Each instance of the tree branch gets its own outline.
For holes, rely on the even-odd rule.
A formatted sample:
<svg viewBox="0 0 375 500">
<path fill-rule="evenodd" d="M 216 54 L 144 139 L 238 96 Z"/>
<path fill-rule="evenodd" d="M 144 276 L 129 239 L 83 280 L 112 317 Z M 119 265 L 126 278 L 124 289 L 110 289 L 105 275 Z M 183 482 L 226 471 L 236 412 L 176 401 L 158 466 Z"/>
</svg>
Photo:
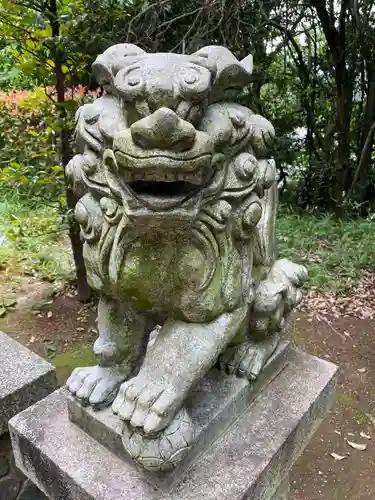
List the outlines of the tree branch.
<svg viewBox="0 0 375 500">
<path fill-rule="evenodd" d="M 352 196 L 357 183 L 363 170 L 366 165 L 366 160 L 369 153 L 372 148 L 373 144 L 373 140 L 375 133 L 375 121 L 374 121 L 369 131 L 363 148 L 361 154 L 360 160 L 357 167 L 353 180 L 345 198 L 343 203 L 346 204 L 350 200 Z"/>
</svg>

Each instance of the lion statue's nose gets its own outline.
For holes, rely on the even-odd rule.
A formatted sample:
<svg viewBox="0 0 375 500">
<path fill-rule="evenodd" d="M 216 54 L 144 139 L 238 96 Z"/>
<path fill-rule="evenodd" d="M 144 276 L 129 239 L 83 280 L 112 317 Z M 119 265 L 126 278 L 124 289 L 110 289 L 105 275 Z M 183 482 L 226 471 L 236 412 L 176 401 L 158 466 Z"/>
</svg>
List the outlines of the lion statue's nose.
<svg viewBox="0 0 375 500">
<path fill-rule="evenodd" d="M 188 122 L 183 120 L 172 110 L 168 108 L 160 108 L 152 114 L 134 123 L 130 128 L 133 140 L 138 146 L 147 149 L 162 149 L 180 152 L 190 149 L 194 144 L 196 133 L 195 127 Z"/>
</svg>

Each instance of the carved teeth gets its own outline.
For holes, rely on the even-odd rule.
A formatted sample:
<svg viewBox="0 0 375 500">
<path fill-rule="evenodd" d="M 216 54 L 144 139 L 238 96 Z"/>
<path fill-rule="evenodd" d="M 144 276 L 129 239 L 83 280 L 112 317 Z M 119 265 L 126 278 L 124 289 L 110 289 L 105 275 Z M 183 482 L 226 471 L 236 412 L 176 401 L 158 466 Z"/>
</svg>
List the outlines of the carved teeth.
<svg viewBox="0 0 375 500">
<path fill-rule="evenodd" d="M 146 171 L 133 171 L 129 169 L 123 169 L 123 175 L 124 181 L 128 183 L 139 181 L 170 182 L 185 182 L 199 185 L 203 183 L 204 177 L 204 172 L 201 170 L 195 172 L 183 173 L 178 172 Z"/>
<path fill-rule="evenodd" d="M 144 176 L 144 173 L 140 172 L 136 172 L 138 173 L 135 173 L 134 178 L 135 181 L 143 180 Z"/>
</svg>

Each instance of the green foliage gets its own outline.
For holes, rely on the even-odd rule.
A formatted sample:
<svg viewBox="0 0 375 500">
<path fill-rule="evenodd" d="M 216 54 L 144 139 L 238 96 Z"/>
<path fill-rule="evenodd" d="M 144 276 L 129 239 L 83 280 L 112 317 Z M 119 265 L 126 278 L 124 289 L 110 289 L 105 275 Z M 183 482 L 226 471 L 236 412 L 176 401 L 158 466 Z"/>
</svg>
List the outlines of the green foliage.
<svg viewBox="0 0 375 500">
<path fill-rule="evenodd" d="M 38 275 L 50 281 L 59 280 L 72 280 L 74 275 L 69 248 L 65 241 L 64 230 L 66 226 L 63 219 L 59 214 L 57 210 L 47 206 L 38 206 L 32 205 L 18 196 L 11 197 L 10 193 L 7 193 L 7 201 L 0 202 L 0 235 L 5 236 L 9 243 L 0 246 L 0 269 L 11 267 L 20 271 Z"/>
<path fill-rule="evenodd" d="M 15 45 L 10 45 L 6 45 L 0 49 L 0 89 L 7 91 L 7 90 L 16 88 L 19 89 L 31 89 L 36 84 L 31 78 L 26 75 L 18 65 L 17 57 L 14 55 Z"/>
<path fill-rule="evenodd" d="M 51 125 L 54 125 L 54 108 L 42 92 L 38 91 L 31 95 L 28 101 L 23 102 L 23 109 L 11 108 L 4 103 L 0 104 L 0 190 L 3 194 L 7 192 L 17 193 L 29 199 L 37 196 L 50 201 L 63 201 L 64 186 L 63 169 L 59 163 L 59 159 L 56 150 L 56 139 L 55 132 Z"/>
<path fill-rule="evenodd" d="M 336 220 L 332 215 L 324 215 L 304 213 L 298 213 L 284 209 L 278 220 L 278 249 L 280 256 L 289 258 L 307 266 L 309 273 L 309 285 L 321 290 L 330 289 L 343 292 L 349 289 L 365 268 L 374 268 L 375 258 L 375 246 L 373 240 L 374 224 L 371 220 L 361 219 Z"/>
</svg>

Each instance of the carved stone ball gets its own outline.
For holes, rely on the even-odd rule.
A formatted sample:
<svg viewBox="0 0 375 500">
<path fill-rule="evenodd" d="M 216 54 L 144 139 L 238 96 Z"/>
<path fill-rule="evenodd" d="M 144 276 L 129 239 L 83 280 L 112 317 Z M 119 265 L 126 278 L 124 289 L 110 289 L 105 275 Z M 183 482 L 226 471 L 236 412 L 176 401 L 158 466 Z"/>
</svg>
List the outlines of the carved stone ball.
<svg viewBox="0 0 375 500">
<path fill-rule="evenodd" d="M 242 180 L 249 181 L 253 178 L 257 170 L 258 163 L 255 157 L 248 153 L 242 153 L 237 156 L 234 164 L 235 172 L 238 178 Z"/>
<path fill-rule="evenodd" d="M 189 414 L 185 409 L 182 409 L 166 429 L 156 436 L 152 437 L 147 436 L 130 427 L 130 424 L 124 424 L 123 436 L 122 440 L 125 449 L 129 454 L 137 463 L 142 468 L 149 471 L 156 471 L 160 470 L 165 471 L 175 468 L 188 453 L 194 442 L 195 436 L 194 427 Z"/>
<path fill-rule="evenodd" d="M 248 230 L 254 228 L 258 223 L 262 215 L 262 208 L 259 202 L 254 202 L 249 205 L 249 206 L 244 213 L 243 218 L 243 224 L 244 228 Z"/>
</svg>

